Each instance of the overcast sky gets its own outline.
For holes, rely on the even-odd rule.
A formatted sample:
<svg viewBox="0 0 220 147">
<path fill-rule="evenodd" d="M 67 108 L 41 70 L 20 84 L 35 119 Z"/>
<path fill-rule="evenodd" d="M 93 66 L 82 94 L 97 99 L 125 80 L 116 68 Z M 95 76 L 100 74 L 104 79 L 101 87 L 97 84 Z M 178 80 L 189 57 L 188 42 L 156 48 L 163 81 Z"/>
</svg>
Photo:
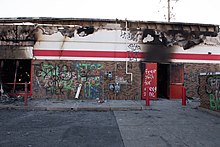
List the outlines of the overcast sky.
<svg viewBox="0 0 220 147">
<path fill-rule="evenodd" d="M 167 17 L 167 5 L 166 0 L 147 0 L 0 0 L 1 5 L 0 10 L 0 17 L 42 17 L 77 18 L 91 18 L 114 19 L 116 18 L 121 19 L 135 20 L 152 21 L 166 21 L 164 17 Z M 171 0 L 171 6 L 173 6 L 173 11 L 172 11 L 175 16 L 171 21 L 176 22 L 201 23 L 216 24 L 220 25 L 220 15 L 219 11 L 220 4 L 220 0 L 180 0 L 176 3 Z"/>
</svg>

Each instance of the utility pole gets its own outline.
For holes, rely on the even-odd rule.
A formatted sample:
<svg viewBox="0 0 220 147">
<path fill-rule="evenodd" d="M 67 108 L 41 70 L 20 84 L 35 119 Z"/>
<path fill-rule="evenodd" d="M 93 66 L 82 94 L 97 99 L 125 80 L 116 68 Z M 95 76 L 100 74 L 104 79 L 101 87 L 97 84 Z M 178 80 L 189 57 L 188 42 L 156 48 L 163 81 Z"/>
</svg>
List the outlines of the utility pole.
<svg viewBox="0 0 220 147">
<path fill-rule="evenodd" d="M 171 18 L 172 20 L 175 16 L 173 11 L 175 3 L 178 3 L 176 2 L 181 1 L 179 0 L 160 0 L 160 4 L 162 1 L 165 3 L 163 3 L 163 7 L 161 8 L 166 8 L 166 13 L 165 11 L 166 15 L 164 15 L 165 19 L 169 22 L 171 21 Z"/>
<path fill-rule="evenodd" d="M 170 22 L 171 17 L 170 4 L 170 0 L 167 0 L 168 6 L 168 22 Z"/>
</svg>

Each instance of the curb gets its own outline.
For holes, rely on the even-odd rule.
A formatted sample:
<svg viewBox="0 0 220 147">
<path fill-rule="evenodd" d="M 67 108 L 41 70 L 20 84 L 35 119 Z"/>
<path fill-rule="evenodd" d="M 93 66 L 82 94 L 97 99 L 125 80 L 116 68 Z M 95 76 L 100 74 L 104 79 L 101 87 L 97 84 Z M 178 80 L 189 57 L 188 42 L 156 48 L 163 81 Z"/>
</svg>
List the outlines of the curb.
<svg viewBox="0 0 220 147">
<path fill-rule="evenodd" d="M 198 107 L 198 111 L 199 109 L 200 111 L 208 113 L 215 116 L 220 117 L 220 112 L 218 112 L 204 108 L 200 107 Z"/>
<path fill-rule="evenodd" d="M 143 110 L 142 107 L 110 107 L 110 110 L 113 111 L 139 111 Z"/>
<path fill-rule="evenodd" d="M 140 106 L 141 107 L 119 107 L 121 106 L 117 107 L 39 107 L 23 106 L 19 106 L 5 105 L 1 105 L 0 108 L 0 110 L 21 110 L 38 111 L 137 111 L 146 110 Z"/>
<path fill-rule="evenodd" d="M 110 107 L 77 107 L 77 110 L 75 111 L 110 111 Z"/>
<path fill-rule="evenodd" d="M 45 107 L 37 107 L 23 106 L 16 106 L 2 105 L 1 107 L 0 105 L 0 110 L 31 110 L 44 111 L 48 109 Z"/>
</svg>

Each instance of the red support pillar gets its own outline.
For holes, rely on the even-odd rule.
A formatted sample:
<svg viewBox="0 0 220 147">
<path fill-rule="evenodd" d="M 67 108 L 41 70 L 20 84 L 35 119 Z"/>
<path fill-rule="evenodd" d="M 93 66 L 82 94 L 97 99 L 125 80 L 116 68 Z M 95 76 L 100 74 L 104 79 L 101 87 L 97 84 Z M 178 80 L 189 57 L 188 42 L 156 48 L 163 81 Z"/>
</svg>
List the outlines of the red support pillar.
<svg viewBox="0 0 220 147">
<path fill-rule="evenodd" d="M 150 102 L 149 91 L 149 87 L 146 87 L 146 106 L 150 106 Z"/>
<path fill-rule="evenodd" d="M 182 87 L 182 105 L 185 106 L 186 106 L 186 89 L 183 85 Z"/>
<path fill-rule="evenodd" d="M 28 105 L 27 98 L 27 94 L 28 96 L 27 91 L 27 82 L 25 82 L 25 90 L 24 101 L 24 105 L 27 106 Z"/>
</svg>

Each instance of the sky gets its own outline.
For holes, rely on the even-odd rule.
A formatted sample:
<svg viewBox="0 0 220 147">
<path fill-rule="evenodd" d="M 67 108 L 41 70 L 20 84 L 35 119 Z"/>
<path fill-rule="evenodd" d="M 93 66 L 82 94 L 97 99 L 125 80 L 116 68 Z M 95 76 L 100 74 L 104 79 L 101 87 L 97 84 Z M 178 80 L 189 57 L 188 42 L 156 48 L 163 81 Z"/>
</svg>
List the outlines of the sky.
<svg viewBox="0 0 220 147">
<path fill-rule="evenodd" d="M 112 19 L 126 19 L 130 20 L 153 21 L 167 21 L 167 0 L 0 0 L 1 7 L 0 8 L 0 18 L 17 17 L 45 17 L 68 18 L 89 18 Z M 215 24 L 220 25 L 219 8 L 219 0 L 180 0 L 177 2 L 171 0 L 172 14 L 175 15 L 171 20 L 171 22 L 201 23 L 208 24 Z"/>
</svg>

